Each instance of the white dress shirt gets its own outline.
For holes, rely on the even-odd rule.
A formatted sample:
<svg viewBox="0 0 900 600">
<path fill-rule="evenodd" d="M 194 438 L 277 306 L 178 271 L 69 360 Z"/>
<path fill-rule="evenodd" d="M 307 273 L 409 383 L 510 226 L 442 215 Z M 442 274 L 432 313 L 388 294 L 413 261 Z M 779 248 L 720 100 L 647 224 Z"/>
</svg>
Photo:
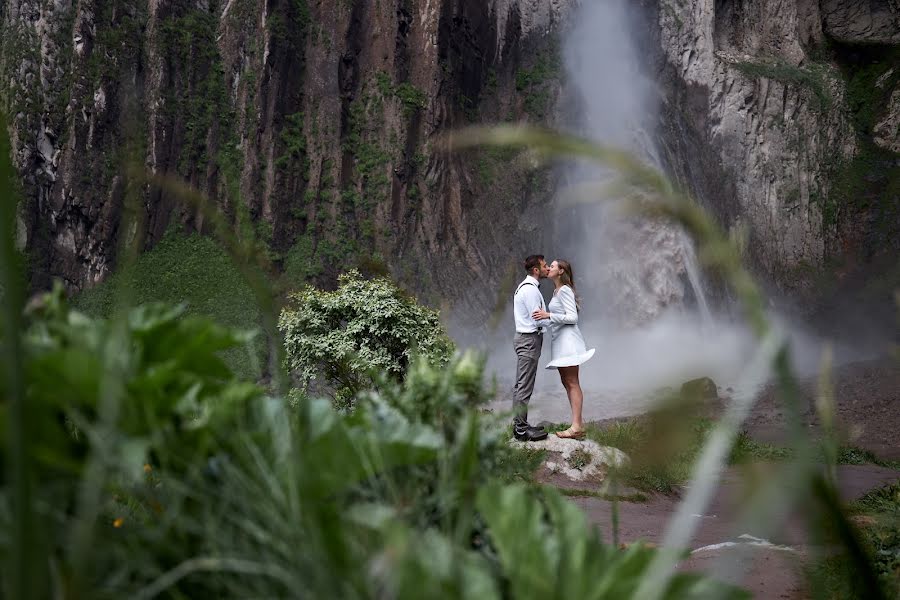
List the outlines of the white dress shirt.
<svg viewBox="0 0 900 600">
<path fill-rule="evenodd" d="M 544 300 L 539 288 L 539 281 L 529 274 L 518 286 L 514 299 L 514 312 L 516 333 L 533 333 L 550 325 L 550 319 L 536 320 L 532 318 L 532 314 L 535 310 L 544 309 Z"/>
</svg>

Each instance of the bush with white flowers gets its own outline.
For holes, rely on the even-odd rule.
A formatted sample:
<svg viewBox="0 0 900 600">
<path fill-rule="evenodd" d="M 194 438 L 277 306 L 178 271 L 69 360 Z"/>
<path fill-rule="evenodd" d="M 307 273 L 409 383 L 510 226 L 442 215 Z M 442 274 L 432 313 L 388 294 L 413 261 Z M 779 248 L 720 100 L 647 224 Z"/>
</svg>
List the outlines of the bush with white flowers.
<svg viewBox="0 0 900 600">
<path fill-rule="evenodd" d="M 320 376 L 337 397 L 345 398 L 371 386 L 380 374 L 398 380 L 402 379 L 413 355 L 420 355 L 433 365 L 440 366 L 448 362 L 454 351 L 454 345 L 440 321 L 438 312 L 419 304 L 388 280 L 382 278 L 366 280 L 355 270 L 340 276 L 338 290 L 324 291 L 310 286 L 289 295 L 289 304 L 280 314 L 279 327 L 284 336 L 287 366 L 303 390 Z"/>
</svg>

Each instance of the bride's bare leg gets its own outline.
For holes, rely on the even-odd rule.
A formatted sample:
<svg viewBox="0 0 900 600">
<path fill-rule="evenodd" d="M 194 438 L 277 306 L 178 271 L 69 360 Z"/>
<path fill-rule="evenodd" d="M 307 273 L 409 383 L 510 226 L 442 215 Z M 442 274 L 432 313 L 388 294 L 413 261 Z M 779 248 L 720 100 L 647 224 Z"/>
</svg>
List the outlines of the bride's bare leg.
<svg viewBox="0 0 900 600">
<path fill-rule="evenodd" d="M 582 413 L 583 399 L 583 392 L 580 386 L 579 377 L 579 366 L 563 367 L 559 368 L 560 377 L 567 394 L 572 412 L 572 418 L 571 429 L 574 431 L 581 431 L 584 429 Z"/>
</svg>

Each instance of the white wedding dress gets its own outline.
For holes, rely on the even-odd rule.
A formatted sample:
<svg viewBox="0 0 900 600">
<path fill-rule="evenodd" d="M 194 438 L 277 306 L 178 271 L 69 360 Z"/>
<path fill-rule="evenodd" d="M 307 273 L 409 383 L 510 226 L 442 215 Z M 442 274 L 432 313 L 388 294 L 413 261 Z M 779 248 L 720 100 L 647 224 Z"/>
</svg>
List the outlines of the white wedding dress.
<svg viewBox="0 0 900 600">
<path fill-rule="evenodd" d="M 586 350 L 586 344 L 578 326 L 578 311 L 574 293 L 571 287 L 563 284 L 555 293 L 548 306 L 548 310 L 551 314 L 550 318 L 551 346 L 551 360 L 545 368 L 550 369 L 580 365 L 585 362 L 593 356 L 595 349 Z"/>
</svg>

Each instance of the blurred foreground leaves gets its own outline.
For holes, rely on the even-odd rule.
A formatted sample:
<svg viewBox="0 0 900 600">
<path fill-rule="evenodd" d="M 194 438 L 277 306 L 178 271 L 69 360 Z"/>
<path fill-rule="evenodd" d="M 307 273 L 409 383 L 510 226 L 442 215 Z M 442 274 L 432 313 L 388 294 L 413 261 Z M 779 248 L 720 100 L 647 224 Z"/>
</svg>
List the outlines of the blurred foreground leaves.
<svg viewBox="0 0 900 600">
<path fill-rule="evenodd" d="M 243 336 L 203 318 L 184 315 L 182 308 L 151 304 L 124 311 L 111 319 L 92 319 L 68 307 L 58 289 L 35 305 L 21 334 L 29 431 L 28 446 L 38 526 L 33 533 L 40 559 L 29 597 L 97 598 L 204 597 L 498 597 L 537 598 L 562 589 L 591 598 L 620 598 L 636 589 L 655 551 L 637 546 L 624 553 L 602 543 L 581 512 L 552 491 L 501 483 L 516 466 L 505 425 L 478 408 L 486 401 L 482 361 L 474 355 L 457 356 L 441 369 L 414 358 L 403 380 L 384 376 L 358 397 L 350 414 L 337 413 L 328 400 L 305 399 L 295 406 L 233 376 L 220 357 L 220 351 L 245 344 Z M 10 483 L 6 479 L 0 494 L 0 538 L 4 586 L 8 586 L 10 558 L 18 551 L 11 536 Z M 710 586 L 735 596 L 736 591 L 693 576 L 678 575 L 667 589 L 678 597 L 697 596 Z"/>
</svg>

